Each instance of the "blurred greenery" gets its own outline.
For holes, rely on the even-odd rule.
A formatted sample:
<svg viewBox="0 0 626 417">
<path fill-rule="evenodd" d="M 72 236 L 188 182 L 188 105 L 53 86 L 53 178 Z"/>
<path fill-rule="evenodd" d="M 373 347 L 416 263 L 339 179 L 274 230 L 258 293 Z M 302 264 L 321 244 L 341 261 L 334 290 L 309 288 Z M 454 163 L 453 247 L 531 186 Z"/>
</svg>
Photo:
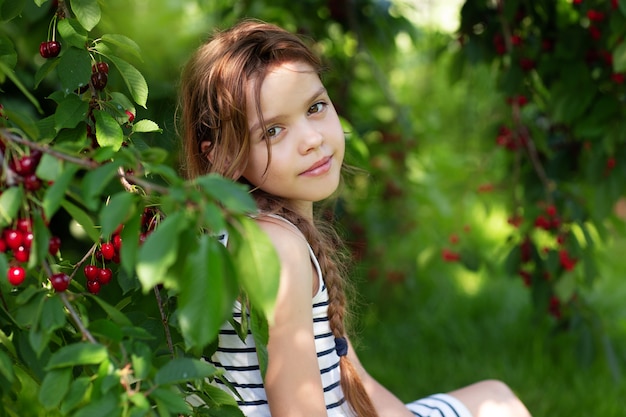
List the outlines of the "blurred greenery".
<svg viewBox="0 0 626 417">
<path fill-rule="evenodd" d="M 187 57 L 215 29 L 227 27 L 244 16 L 271 21 L 312 37 L 331 67 L 325 79 L 350 132 L 348 161 L 364 170 L 349 177 L 337 205 L 338 222 L 356 256 L 353 274 L 357 291 L 355 331 L 360 358 L 370 372 L 406 402 L 434 392 L 448 391 L 483 378 L 497 378 L 508 382 L 536 417 L 581 415 L 581 409 L 598 416 L 623 416 L 621 367 L 626 359 L 626 309 L 623 304 L 626 239 L 612 231 L 596 250 L 601 279 L 585 295 L 599 317 L 594 331 L 614 348 L 615 357 L 606 357 L 606 351 L 582 342 L 579 334 L 555 330 L 551 317 L 536 315 L 529 291 L 518 276 L 508 276 L 500 262 L 509 249 L 506 239 L 510 232 L 499 184 L 491 181 L 507 175 L 506 155 L 495 143 L 503 99 L 496 87 L 492 68 L 485 66 L 467 67 L 462 79 L 456 80 L 455 51 L 459 47 L 453 34 L 415 25 L 399 11 L 411 9 L 418 2 L 357 1 L 352 13 L 338 15 L 332 5 L 349 3 L 338 1 L 277 2 L 189 0 L 108 0 L 102 3 L 102 20 L 96 31 L 124 34 L 139 43 L 144 61 L 133 63 L 145 76 L 151 91 L 147 109 L 139 108 L 137 117 L 154 120 L 165 130 L 148 141 L 171 150 L 172 165 L 178 158 L 175 122 L 177 79 Z M 480 265 L 465 257 L 464 261 L 474 269 L 441 260 L 441 249 L 447 247 L 461 251 L 463 257 L 477 251 L 487 254 Z M 19 48 L 35 50 L 42 33 L 24 39 Z M 37 9 L 23 12 L 23 19 L 35 21 Z M 38 90 L 43 96 L 49 87 L 44 84 Z M 123 82 L 111 76 L 110 85 Z"/>
</svg>

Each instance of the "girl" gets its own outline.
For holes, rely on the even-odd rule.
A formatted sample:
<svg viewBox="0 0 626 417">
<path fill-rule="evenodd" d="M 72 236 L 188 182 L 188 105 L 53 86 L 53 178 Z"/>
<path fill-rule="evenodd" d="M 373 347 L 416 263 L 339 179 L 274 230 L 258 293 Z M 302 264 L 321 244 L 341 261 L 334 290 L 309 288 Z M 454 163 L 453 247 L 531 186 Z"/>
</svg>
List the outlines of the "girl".
<svg viewBox="0 0 626 417">
<path fill-rule="evenodd" d="M 361 365 L 345 331 L 346 302 L 336 234 L 314 219 L 313 204 L 332 195 L 338 187 L 344 154 L 344 134 L 339 119 L 320 77 L 321 63 L 300 38 L 278 27 L 258 21 L 248 20 L 216 35 L 199 49 L 185 67 L 182 78 L 181 99 L 184 150 L 189 178 L 213 172 L 250 185 L 259 210 L 256 220 L 273 242 L 281 263 L 280 283 L 274 320 L 269 330 L 267 375 L 262 380 L 252 335 L 242 342 L 228 322 L 220 330 L 218 350 L 209 361 L 224 371 L 224 379 L 237 390 L 240 407 L 246 416 L 298 417 L 336 416 L 385 417 L 399 416 L 514 417 L 530 416 L 528 412 L 506 385 L 496 381 L 484 381 L 448 394 L 439 394 L 405 405 L 369 375 Z M 236 302 L 234 316 L 241 319 L 241 306 Z"/>
</svg>

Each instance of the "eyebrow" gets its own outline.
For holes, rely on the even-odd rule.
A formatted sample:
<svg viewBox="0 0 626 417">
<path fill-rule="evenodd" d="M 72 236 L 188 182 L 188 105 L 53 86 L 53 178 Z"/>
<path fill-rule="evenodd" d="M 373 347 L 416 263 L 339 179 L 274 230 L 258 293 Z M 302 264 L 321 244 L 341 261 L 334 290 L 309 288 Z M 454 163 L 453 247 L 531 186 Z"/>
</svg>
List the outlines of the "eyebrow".
<svg viewBox="0 0 626 417">
<path fill-rule="evenodd" d="M 323 86 L 316 91 L 304 102 L 310 102 L 314 100 L 318 97 L 324 94 L 327 94 L 327 89 Z M 275 121 L 283 117 L 283 115 L 276 115 L 276 116 L 263 120 L 265 125 L 270 125 Z M 250 129 L 251 134 L 255 131 L 260 128 L 260 121 L 256 121 Z"/>
</svg>

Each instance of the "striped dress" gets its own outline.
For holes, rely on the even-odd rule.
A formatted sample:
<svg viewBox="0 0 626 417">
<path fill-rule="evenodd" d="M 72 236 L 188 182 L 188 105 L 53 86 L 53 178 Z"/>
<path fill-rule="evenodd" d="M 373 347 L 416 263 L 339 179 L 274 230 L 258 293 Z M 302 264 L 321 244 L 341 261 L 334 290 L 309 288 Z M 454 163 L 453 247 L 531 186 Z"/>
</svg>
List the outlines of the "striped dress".
<svg viewBox="0 0 626 417">
<path fill-rule="evenodd" d="M 227 322 L 221 327 L 218 338 L 218 348 L 208 361 L 223 371 L 223 378 L 237 390 L 240 399 L 219 379 L 211 382 L 235 397 L 243 414 L 248 417 L 271 417 L 268 403 L 261 375 L 253 337 L 249 330 L 246 339 L 242 341 L 231 324 Z M 339 357 L 336 352 L 334 337 L 331 331 L 327 312 L 329 299 L 319 263 L 309 245 L 310 256 L 319 278 L 319 289 L 312 299 L 313 323 L 317 356 L 328 417 L 355 417 L 344 397 L 340 384 Z M 454 398 L 446 394 L 438 394 L 407 404 L 407 408 L 415 415 L 421 417 L 472 417 L 464 405 Z M 241 320 L 241 304 L 236 302 L 233 309 L 233 315 L 236 322 Z M 227 237 L 223 236 L 220 240 L 226 244 Z M 275 216 L 284 221 L 288 220 Z"/>
</svg>

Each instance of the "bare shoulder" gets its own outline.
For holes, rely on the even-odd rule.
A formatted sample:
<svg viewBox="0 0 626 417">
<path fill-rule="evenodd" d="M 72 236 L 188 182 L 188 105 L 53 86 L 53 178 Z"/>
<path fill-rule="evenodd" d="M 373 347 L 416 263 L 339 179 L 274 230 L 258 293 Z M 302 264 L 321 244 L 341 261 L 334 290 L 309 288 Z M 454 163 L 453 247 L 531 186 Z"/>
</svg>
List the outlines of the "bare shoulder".
<svg viewBox="0 0 626 417">
<path fill-rule="evenodd" d="M 293 255 L 295 252 L 305 254 L 308 258 L 308 247 L 306 239 L 300 230 L 294 225 L 285 220 L 267 216 L 261 216 L 256 219 L 258 226 L 270 237 L 280 256 L 283 252 L 287 252 Z"/>
</svg>

